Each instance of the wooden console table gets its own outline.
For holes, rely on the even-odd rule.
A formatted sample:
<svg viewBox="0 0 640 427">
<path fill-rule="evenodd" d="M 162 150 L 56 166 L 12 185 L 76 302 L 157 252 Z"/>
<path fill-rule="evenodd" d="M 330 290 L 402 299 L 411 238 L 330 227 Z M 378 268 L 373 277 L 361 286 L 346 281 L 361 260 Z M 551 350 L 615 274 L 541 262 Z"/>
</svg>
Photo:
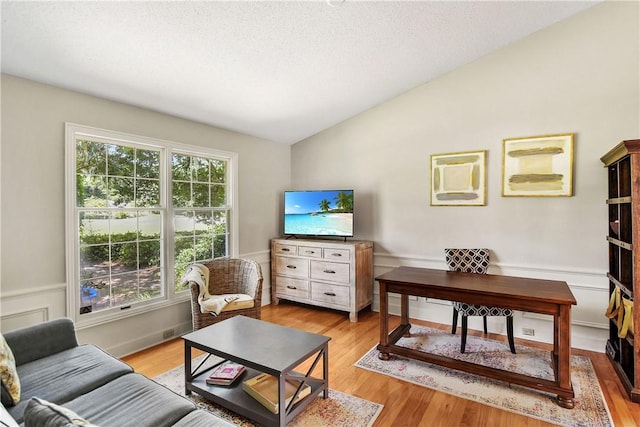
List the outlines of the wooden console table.
<svg viewBox="0 0 640 427">
<path fill-rule="evenodd" d="M 462 273 L 440 270 L 406 267 L 399 267 L 376 278 L 380 286 L 380 344 L 376 347 L 380 352 L 380 359 L 388 360 L 391 353 L 503 381 L 557 394 L 556 402 L 562 407 L 570 409 L 574 407 L 574 394 L 570 374 L 570 314 L 571 306 L 577 303 L 566 282 L 485 274 Z M 553 315 L 554 333 L 554 342 L 551 358 L 555 376 L 554 380 L 543 379 L 428 353 L 396 345 L 397 341 L 403 336 L 409 334 L 410 328 L 408 306 L 408 295 L 508 308 L 523 311 Z M 401 294 L 401 324 L 389 334 L 388 292 Z"/>
</svg>

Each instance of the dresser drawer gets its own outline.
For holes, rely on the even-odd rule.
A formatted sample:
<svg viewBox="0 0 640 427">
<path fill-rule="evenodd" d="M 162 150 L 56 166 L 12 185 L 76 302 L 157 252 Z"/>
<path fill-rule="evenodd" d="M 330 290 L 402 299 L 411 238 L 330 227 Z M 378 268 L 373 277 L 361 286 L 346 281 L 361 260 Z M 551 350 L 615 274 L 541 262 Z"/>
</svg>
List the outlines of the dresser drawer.
<svg viewBox="0 0 640 427">
<path fill-rule="evenodd" d="M 297 245 L 293 244 L 286 244 L 278 243 L 276 244 L 275 245 L 275 253 L 277 254 L 286 255 L 290 255 L 295 256 L 297 253 Z"/>
<path fill-rule="evenodd" d="M 298 249 L 298 254 L 299 256 L 303 256 L 311 258 L 321 258 L 322 256 L 322 248 L 315 247 L 309 246 L 299 246 Z"/>
<path fill-rule="evenodd" d="M 350 261 L 350 251 L 347 249 L 341 249 L 323 248 L 323 258 L 329 260 Z"/>
<path fill-rule="evenodd" d="M 313 260 L 311 263 L 311 278 L 349 284 L 350 282 L 350 265 L 348 264 L 329 262 L 317 261 Z"/>
<path fill-rule="evenodd" d="M 306 278 L 309 277 L 309 262 L 307 259 L 299 258 L 295 258 L 280 256 L 276 256 L 276 274 L 289 276 Z"/>
<path fill-rule="evenodd" d="M 323 283 L 312 282 L 311 287 L 311 300 L 326 303 L 330 303 L 331 305 L 347 307 L 350 305 L 350 288 L 344 286 L 327 284 Z"/>
<path fill-rule="evenodd" d="M 284 298 L 288 297 L 292 297 L 305 299 L 309 299 L 309 282 L 305 280 L 289 278 L 288 277 L 276 276 L 276 294 Z"/>
</svg>

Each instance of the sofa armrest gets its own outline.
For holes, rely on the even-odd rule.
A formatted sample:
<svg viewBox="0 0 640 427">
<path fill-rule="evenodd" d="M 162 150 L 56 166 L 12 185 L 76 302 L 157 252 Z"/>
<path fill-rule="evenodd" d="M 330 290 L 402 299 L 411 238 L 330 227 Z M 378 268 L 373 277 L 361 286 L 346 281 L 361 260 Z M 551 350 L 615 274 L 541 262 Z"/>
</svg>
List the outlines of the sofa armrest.
<svg viewBox="0 0 640 427">
<path fill-rule="evenodd" d="M 72 320 L 68 318 L 60 318 L 40 324 L 8 332 L 3 334 L 14 356 L 16 365 L 17 366 L 78 346 L 78 342 L 75 332 L 75 328 Z"/>
</svg>

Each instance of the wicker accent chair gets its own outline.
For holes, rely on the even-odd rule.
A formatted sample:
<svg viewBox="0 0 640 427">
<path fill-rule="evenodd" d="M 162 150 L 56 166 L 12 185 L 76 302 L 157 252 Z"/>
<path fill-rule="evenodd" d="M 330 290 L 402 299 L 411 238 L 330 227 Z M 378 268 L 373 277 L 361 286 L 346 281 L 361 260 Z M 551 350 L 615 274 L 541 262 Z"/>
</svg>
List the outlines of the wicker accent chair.
<svg viewBox="0 0 640 427">
<path fill-rule="evenodd" d="M 461 353 L 465 352 L 467 333 L 468 316 L 483 316 L 484 333 L 487 334 L 487 316 L 506 316 L 507 328 L 507 333 L 510 349 L 512 353 L 516 354 L 513 332 L 513 310 L 498 307 L 494 307 L 470 304 L 453 301 L 453 307 L 452 334 L 456 333 L 457 328 L 458 314 L 461 314 L 462 320 Z M 456 249 L 450 248 L 445 250 L 445 255 L 447 264 L 450 271 L 455 271 L 482 274 L 486 274 L 489 264 L 489 249 L 484 248 L 478 249 Z"/>
<path fill-rule="evenodd" d="M 190 282 L 192 320 L 194 331 L 235 316 L 242 315 L 258 319 L 261 317 L 261 301 L 263 277 L 260 265 L 252 260 L 236 258 L 222 258 L 200 263 L 209 268 L 209 293 L 213 295 L 218 294 L 238 293 L 250 295 L 254 300 L 254 306 L 250 308 L 245 308 L 219 312 L 218 317 L 208 313 L 202 313 L 198 302 L 199 286 L 194 282 Z"/>
</svg>

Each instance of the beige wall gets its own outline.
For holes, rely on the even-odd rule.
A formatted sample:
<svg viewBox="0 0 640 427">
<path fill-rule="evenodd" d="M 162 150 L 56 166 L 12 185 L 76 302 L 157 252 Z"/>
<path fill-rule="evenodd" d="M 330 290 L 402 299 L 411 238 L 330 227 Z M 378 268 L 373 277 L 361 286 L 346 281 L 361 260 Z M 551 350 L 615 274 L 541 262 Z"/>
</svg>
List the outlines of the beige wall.
<svg viewBox="0 0 640 427">
<path fill-rule="evenodd" d="M 575 332 L 580 326 L 602 328 L 607 325 L 601 311 L 606 307 L 607 227 L 605 199 L 607 175 L 599 157 L 623 139 L 640 138 L 639 2 L 607 2 L 419 87 L 293 146 L 292 151 L 292 186 L 300 189 L 349 187 L 355 189 L 356 237 L 375 241 L 376 273 L 397 264 L 414 264 L 444 268 L 444 247 L 491 247 L 495 271 L 517 275 L 557 278 L 569 282 L 579 303 L 574 312 Z M 543 198 L 501 197 L 502 138 L 575 132 L 575 176 L 573 197 Z M 487 207 L 430 207 L 429 190 L 430 154 L 488 149 Z M 417 300 L 414 313 L 418 318 L 427 306 Z M 518 319 L 520 326 L 539 320 L 525 317 Z M 451 321 L 443 314 L 434 320 Z M 605 348 L 603 339 L 594 346 Z M 442 312 L 450 316 L 450 308 Z"/>
<path fill-rule="evenodd" d="M 239 253 L 264 263 L 268 286 L 269 239 L 277 235 L 280 212 L 279 199 L 282 192 L 290 183 L 290 147 L 178 118 L 2 74 L 2 191 L 2 267 L 1 271 L 2 317 L 4 322 L 40 321 L 44 318 L 66 315 L 65 294 L 64 123 L 70 122 L 149 137 L 214 148 L 239 153 Z M 98 328 L 81 331 L 81 337 L 88 341 L 100 343 L 117 352 L 122 352 L 148 341 L 157 341 L 163 329 L 189 327 L 190 311 L 187 303 L 158 313 L 151 313 Z"/>
</svg>

